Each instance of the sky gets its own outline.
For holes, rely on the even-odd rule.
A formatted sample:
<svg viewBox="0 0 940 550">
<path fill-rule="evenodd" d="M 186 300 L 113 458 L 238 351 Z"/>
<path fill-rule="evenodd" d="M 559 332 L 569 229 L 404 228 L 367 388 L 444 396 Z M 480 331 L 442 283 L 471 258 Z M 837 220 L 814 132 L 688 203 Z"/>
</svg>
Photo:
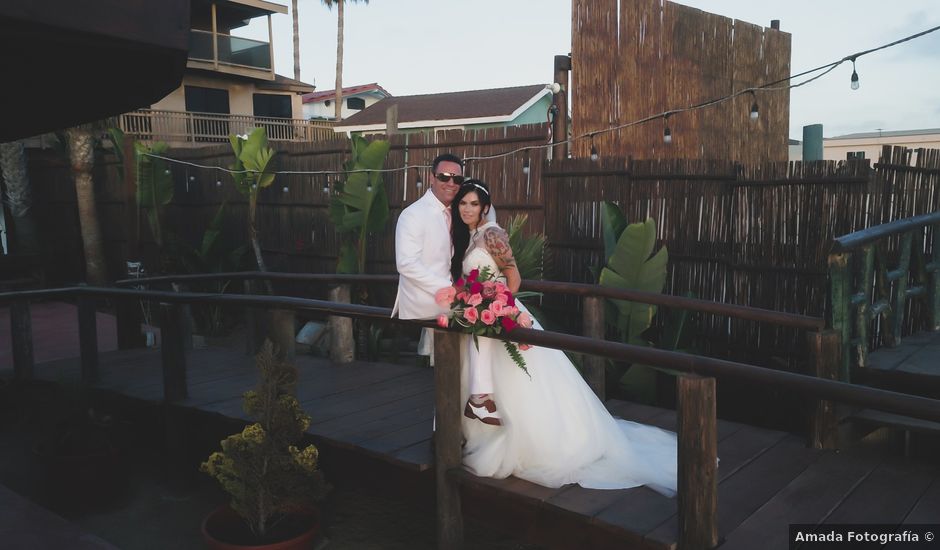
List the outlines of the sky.
<svg viewBox="0 0 940 550">
<path fill-rule="evenodd" d="M 548 83 L 553 79 L 553 56 L 571 52 L 571 0 L 373 0 L 369 3 L 348 3 L 345 10 L 344 86 L 376 82 L 393 95 L 410 95 Z M 857 132 L 940 128 L 940 31 L 891 48 L 861 57 L 856 64 L 860 85 L 859 90 L 850 90 L 851 63 L 846 63 L 817 81 L 791 91 L 790 138 L 801 139 L 803 125 L 822 124 L 825 137 Z M 785 1 L 724 0 L 687 0 L 681 4 L 767 27 L 773 19 L 781 20 L 781 30 L 792 34 L 791 75 L 940 25 L 940 9 L 936 0 L 791 0 Z M 336 55 L 336 7 L 330 10 L 319 0 L 299 0 L 301 55 L 301 79 L 324 91 L 334 87 Z M 293 77 L 291 15 L 272 15 L 276 72 Z M 267 39 L 267 23 L 262 19 L 235 33 L 247 37 Z M 289 0 L 274 0 L 289 7 Z"/>
</svg>

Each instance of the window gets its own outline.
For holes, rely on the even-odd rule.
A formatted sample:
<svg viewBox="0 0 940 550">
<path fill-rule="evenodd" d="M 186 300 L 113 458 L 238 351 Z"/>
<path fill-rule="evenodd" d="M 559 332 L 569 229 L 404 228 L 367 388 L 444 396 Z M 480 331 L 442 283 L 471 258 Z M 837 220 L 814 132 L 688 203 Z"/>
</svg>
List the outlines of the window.
<svg viewBox="0 0 940 550">
<path fill-rule="evenodd" d="M 847 152 L 846 159 L 849 160 L 856 160 L 865 159 L 865 152 L 863 151 L 858 151 L 854 152 Z"/>
<path fill-rule="evenodd" d="M 365 109 L 365 102 L 363 98 L 359 97 L 351 97 L 346 99 L 347 107 L 351 110 L 361 110 Z"/>
<path fill-rule="evenodd" d="M 215 116 L 211 114 L 220 115 L 226 115 L 230 113 L 229 106 L 229 90 L 192 86 L 184 86 L 186 112 L 198 113 L 210 113 L 210 115 L 197 116 L 187 121 L 188 129 L 195 142 L 225 142 L 229 133 L 229 122 L 228 117 Z"/>
<path fill-rule="evenodd" d="M 222 114 L 229 114 L 229 95 L 228 90 L 224 89 L 207 88 L 194 86 L 184 86 L 186 111 L 191 112 L 217 113 Z"/>
<path fill-rule="evenodd" d="M 258 117 L 292 118 L 291 98 L 287 95 L 267 94 L 257 93 L 253 95 L 253 103 L 254 115 Z"/>
</svg>

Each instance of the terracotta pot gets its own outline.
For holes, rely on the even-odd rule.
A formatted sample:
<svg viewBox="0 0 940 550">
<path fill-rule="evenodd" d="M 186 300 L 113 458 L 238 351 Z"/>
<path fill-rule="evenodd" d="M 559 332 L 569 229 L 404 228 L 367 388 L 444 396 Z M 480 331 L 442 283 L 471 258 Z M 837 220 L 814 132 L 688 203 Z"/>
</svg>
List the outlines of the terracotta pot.
<svg viewBox="0 0 940 550">
<path fill-rule="evenodd" d="M 223 505 L 209 514 L 202 523 L 202 534 L 207 546 L 210 550 L 237 550 L 254 549 L 277 550 L 308 550 L 313 548 L 313 543 L 320 530 L 319 516 L 316 510 L 311 510 L 309 514 L 287 517 L 269 535 L 273 542 L 256 542 L 243 518 L 227 505 Z"/>
</svg>

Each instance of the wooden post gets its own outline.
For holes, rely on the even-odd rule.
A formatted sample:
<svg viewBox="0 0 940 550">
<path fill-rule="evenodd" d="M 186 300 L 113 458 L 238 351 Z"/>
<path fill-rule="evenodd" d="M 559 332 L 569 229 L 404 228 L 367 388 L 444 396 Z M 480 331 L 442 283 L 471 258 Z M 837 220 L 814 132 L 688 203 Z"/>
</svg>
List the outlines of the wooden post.
<svg viewBox="0 0 940 550">
<path fill-rule="evenodd" d="M 569 153 L 568 136 L 568 112 L 567 97 L 569 85 L 569 72 L 571 68 L 571 57 L 567 55 L 555 55 L 554 60 L 554 83 L 558 83 L 561 87 L 560 91 L 553 95 L 553 104 L 555 111 L 552 126 L 552 137 L 553 143 L 559 143 L 553 148 L 552 159 L 567 159 Z"/>
<path fill-rule="evenodd" d="M 844 382 L 850 382 L 850 370 L 849 366 L 850 356 L 849 349 L 851 332 L 850 309 L 850 298 L 849 298 L 851 279 L 849 271 L 849 254 L 831 254 L 828 259 L 831 285 L 831 328 L 839 332 L 843 348 L 841 356 L 840 374 L 839 379 Z"/>
<path fill-rule="evenodd" d="M 842 345 L 840 335 L 836 330 L 827 330 L 820 332 L 807 332 L 807 341 L 811 367 L 815 376 L 822 379 L 833 380 L 838 379 L 841 362 Z M 835 449 L 837 444 L 837 420 L 833 401 L 817 400 L 811 410 L 809 433 L 809 444 L 812 448 L 821 449 Z"/>
<path fill-rule="evenodd" d="M 928 275 L 927 279 L 929 302 L 929 310 L 930 330 L 935 331 L 940 330 L 940 224 L 933 225 L 931 261 L 927 263 L 927 269 Z"/>
<path fill-rule="evenodd" d="M 292 310 L 272 310 L 271 314 L 270 339 L 278 351 L 278 357 L 289 360 L 294 358 L 296 353 L 295 330 L 295 312 Z"/>
<path fill-rule="evenodd" d="M 584 296 L 583 301 L 583 332 L 585 337 L 601 340 L 605 340 L 604 299 L 596 296 Z M 606 358 L 583 354 L 582 359 L 583 370 L 586 381 L 602 402 L 606 402 Z"/>
<path fill-rule="evenodd" d="M 398 133 L 398 118 L 399 116 L 397 104 L 394 104 L 386 109 L 386 136 L 390 137 Z"/>
<path fill-rule="evenodd" d="M 34 359 L 32 335 L 30 306 L 28 300 L 14 300 L 11 305 L 10 313 L 11 317 L 11 334 L 14 370 L 15 378 L 19 380 L 32 380 L 34 368 Z"/>
<path fill-rule="evenodd" d="M 463 547 L 463 523 L 458 482 L 448 472 L 460 467 L 462 459 L 462 438 L 461 417 L 462 405 L 459 401 L 461 376 L 460 353 L 460 342 L 461 334 L 447 331 L 435 331 L 434 342 L 435 366 L 434 370 L 436 423 L 436 430 L 433 436 L 436 479 L 437 523 L 438 550 L 458 550 Z"/>
<path fill-rule="evenodd" d="M 77 300 L 78 308 L 78 319 L 81 367 L 81 379 L 83 384 L 88 385 L 98 382 L 98 357 L 96 311 L 94 298 L 90 296 L 80 295 Z"/>
<path fill-rule="evenodd" d="M 185 350 L 190 350 L 194 349 L 193 336 L 194 323 L 191 308 L 191 304 L 179 304 L 181 315 L 181 322 L 180 331 L 182 343 Z M 172 283 L 175 292 L 189 292 L 189 286 L 183 283 Z"/>
<path fill-rule="evenodd" d="M 893 304 L 889 315 L 892 322 L 892 337 L 887 344 L 892 347 L 900 346 L 902 329 L 908 297 L 907 293 L 912 249 L 913 232 L 908 232 L 901 235 L 899 246 L 899 259 L 897 268 L 888 274 L 889 280 L 894 280 L 896 285 Z"/>
<path fill-rule="evenodd" d="M 161 316 L 161 358 L 163 374 L 164 398 L 167 403 L 181 400 L 187 398 L 186 365 L 185 349 L 183 342 L 182 318 L 183 314 L 181 306 L 177 304 L 168 304 L 163 303 L 159 305 Z"/>
<path fill-rule="evenodd" d="M 352 320 L 348 317 L 336 316 L 329 316 L 330 338 L 330 358 L 336 363 L 345 364 L 355 360 Z M 350 303 L 351 297 L 351 291 L 350 286 L 345 284 L 332 287 L 329 291 L 329 302 Z"/>
<path fill-rule="evenodd" d="M 715 547 L 718 542 L 717 511 L 717 430 L 715 386 L 715 378 L 684 374 L 679 376 L 677 383 L 678 445 L 678 506 L 679 536 L 678 547 L 684 550 L 703 550 Z"/>
</svg>

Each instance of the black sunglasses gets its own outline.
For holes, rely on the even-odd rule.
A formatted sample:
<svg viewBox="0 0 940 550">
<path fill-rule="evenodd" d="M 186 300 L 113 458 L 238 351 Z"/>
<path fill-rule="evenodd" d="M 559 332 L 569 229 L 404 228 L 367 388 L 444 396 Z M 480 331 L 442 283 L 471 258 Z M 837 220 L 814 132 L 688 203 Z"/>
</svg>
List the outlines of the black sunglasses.
<svg viewBox="0 0 940 550">
<path fill-rule="evenodd" d="M 446 183 L 452 180 L 455 184 L 459 185 L 462 184 L 465 178 L 461 175 L 453 174 L 444 172 L 442 173 L 435 174 L 435 178 L 442 183 Z"/>
</svg>

